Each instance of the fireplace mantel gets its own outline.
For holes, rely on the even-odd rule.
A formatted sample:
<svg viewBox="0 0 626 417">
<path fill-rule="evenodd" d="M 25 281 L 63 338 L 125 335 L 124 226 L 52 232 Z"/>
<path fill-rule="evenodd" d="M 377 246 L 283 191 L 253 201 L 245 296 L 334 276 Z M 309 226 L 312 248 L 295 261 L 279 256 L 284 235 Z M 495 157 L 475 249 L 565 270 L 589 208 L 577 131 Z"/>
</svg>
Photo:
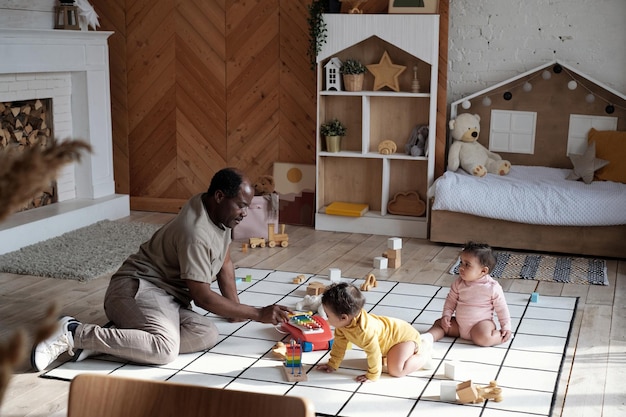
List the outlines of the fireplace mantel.
<svg viewBox="0 0 626 417">
<path fill-rule="evenodd" d="M 71 138 L 88 141 L 93 149 L 93 153 L 83 155 L 81 162 L 74 164 L 76 199 L 65 201 L 15 214 L 0 225 L 0 255 L 23 247 L 105 219 L 114 219 L 129 216 L 129 196 L 116 194 L 113 175 L 111 111 L 108 48 L 107 39 L 113 32 L 97 31 L 47 30 L 27 29 L 0 29 L 0 75 L 16 74 L 17 78 L 31 74 L 68 73 L 71 81 Z M 57 136 L 60 141 L 66 138 Z M 35 99 L 40 97 L 21 97 Z"/>
</svg>

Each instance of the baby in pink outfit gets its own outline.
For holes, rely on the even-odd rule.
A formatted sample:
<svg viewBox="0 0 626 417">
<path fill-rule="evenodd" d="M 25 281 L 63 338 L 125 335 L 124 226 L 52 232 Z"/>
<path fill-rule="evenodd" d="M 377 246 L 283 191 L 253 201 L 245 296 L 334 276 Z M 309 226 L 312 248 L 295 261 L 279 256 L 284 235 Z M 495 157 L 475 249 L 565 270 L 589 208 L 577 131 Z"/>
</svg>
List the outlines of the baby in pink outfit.
<svg viewBox="0 0 626 417">
<path fill-rule="evenodd" d="M 480 346 L 494 346 L 508 341 L 511 336 L 510 314 L 501 285 L 488 274 L 495 266 L 496 260 L 490 247 L 484 244 L 469 242 L 464 247 L 460 255 L 459 278 L 452 284 L 444 305 L 442 317 L 436 321 L 428 331 L 433 337 L 434 341 L 439 340 L 445 336 L 458 337 L 469 340 Z M 499 330 L 494 321 L 494 310 L 501 326 Z"/>
</svg>

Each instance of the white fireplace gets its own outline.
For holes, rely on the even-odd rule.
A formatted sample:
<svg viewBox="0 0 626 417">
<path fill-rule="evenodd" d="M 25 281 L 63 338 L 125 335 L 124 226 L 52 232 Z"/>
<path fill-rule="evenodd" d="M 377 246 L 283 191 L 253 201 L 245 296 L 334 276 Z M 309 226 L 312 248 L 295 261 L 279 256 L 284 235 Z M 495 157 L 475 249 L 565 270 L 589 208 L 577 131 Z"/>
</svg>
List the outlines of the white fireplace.
<svg viewBox="0 0 626 417">
<path fill-rule="evenodd" d="M 67 165 L 57 179 L 59 202 L 50 205 L 14 214 L 0 224 L 0 255 L 105 219 L 117 219 L 130 215 L 129 196 L 115 193 L 113 170 L 111 113 L 108 50 L 107 39 L 113 32 L 58 30 L 19 29 L 0 29 L 0 101 L 10 101 L 52 98 L 54 132 L 57 139 L 81 139 L 90 143 L 93 149 L 91 154 L 84 153 L 79 163 Z"/>
</svg>

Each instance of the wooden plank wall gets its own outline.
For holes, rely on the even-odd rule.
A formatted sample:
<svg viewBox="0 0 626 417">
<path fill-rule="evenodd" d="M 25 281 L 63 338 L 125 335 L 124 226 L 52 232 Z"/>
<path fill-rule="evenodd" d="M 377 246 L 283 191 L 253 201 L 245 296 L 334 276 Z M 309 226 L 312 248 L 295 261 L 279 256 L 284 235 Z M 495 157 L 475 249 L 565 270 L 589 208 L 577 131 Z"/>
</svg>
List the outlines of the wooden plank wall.
<svg viewBox="0 0 626 417">
<path fill-rule="evenodd" d="M 114 160 L 116 192 L 130 194 L 132 210 L 175 212 L 193 194 L 206 190 L 213 173 L 226 166 L 236 166 L 246 171 L 252 180 L 263 174 L 271 174 L 274 161 L 315 164 L 315 75 L 310 69 L 308 55 L 308 0 L 91 0 L 100 18 L 101 30 L 112 30 L 110 49 Z M 370 0 L 362 6 L 365 13 L 386 13 L 389 0 Z"/>
</svg>

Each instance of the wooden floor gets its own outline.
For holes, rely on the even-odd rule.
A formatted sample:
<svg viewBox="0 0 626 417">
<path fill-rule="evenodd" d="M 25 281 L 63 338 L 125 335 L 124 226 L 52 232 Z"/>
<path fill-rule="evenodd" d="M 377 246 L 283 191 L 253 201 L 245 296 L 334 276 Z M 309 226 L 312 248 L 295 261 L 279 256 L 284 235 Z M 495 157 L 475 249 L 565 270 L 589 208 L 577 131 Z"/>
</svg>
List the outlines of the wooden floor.
<svg viewBox="0 0 626 417">
<path fill-rule="evenodd" d="M 559 295 L 580 297 L 573 330 L 559 385 L 559 393 L 553 417 L 614 417 L 626 415 L 626 320 L 626 261 L 608 259 L 609 286 L 588 286 L 572 284 L 545 283 L 521 280 L 501 280 L 505 291 L 528 293 L 537 292 L 541 295 Z M 346 276 L 364 276 L 371 271 L 374 257 L 380 256 L 386 248 L 387 237 L 383 236 L 317 231 L 307 227 L 286 226 L 289 237 L 289 248 L 257 248 L 242 252 L 239 244 L 234 244 L 231 254 L 236 266 L 275 269 L 297 272 L 327 274 L 329 267 L 340 268 Z M 54 300 L 60 304 L 62 313 L 72 315 L 82 321 L 103 324 L 107 322 L 102 307 L 102 302 L 109 276 L 104 276 L 87 283 L 0 273 L 0 340 L 6 340 L 18 326 L 30 329 L 43 317 L 46 307 Z M 0 417 L 30 416 L 65 416 L 69 382 L 40 378 L 26 362 L 13 376 L 0 410 Z M 447 271 L 458 254 L 459 247 L 435 244 L 422 239 L 403 239 L 402 268 L 385 270 L 377 278 L 397 281 L 449 286 L 453 278 Z M 128 219 L 161 224 L 172 217 L 168 214 L 133 212 Z"/>
</svg>

